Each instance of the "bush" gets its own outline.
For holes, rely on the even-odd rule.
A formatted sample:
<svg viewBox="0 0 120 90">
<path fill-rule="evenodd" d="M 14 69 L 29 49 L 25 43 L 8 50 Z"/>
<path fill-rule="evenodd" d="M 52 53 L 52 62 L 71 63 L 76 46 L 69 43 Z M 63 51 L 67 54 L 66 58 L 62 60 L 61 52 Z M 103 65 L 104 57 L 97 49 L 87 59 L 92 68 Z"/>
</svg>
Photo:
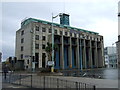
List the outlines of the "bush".
<svg viewBox="0 0 120 90">
<path fill-rule="evenodd" d="M 42 68 L 41 73 L 47 73 L 51 72 L 50 68 Z"/>
</svg>

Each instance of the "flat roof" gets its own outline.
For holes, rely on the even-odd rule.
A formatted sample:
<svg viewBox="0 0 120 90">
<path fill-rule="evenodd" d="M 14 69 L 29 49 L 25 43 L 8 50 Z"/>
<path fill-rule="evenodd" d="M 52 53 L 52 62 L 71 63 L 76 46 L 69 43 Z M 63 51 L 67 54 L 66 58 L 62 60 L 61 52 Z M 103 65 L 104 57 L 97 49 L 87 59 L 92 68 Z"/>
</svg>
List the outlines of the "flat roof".
<svg viewBox="0 0 120 90">
<path fill-rule="evenodd" d="M 26 25 L 31 22 L 40 22 L 40 23 L 52 25 L 52 22 L 50 22 L 38 19 L 33 18 L 29 18 L 27 19 L 22 22 L 21 23 L 21 27 L 25 26 Z M 97 34 L 98 35 L 100 33 L 95 32 L 82 29 L 69 26 L 70 25 L 62 25 L 57 23 L 53 23 L 54 27 L 55 26 L 66 28 L 75 30 L 80 31 L 87 32 L 93 34 Z"/>
</svg>

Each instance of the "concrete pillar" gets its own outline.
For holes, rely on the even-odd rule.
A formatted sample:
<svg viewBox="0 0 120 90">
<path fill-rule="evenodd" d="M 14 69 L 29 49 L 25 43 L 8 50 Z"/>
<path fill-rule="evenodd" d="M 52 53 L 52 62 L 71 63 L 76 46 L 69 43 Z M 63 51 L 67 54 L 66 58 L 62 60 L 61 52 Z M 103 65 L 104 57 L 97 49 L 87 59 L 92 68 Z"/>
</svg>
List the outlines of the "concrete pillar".
<svg viewBox="0 0 120 90">
<path fill-rule="evenodd" d="M 72 47 L 71 36 L 69 39 L 70 44 L 69 51 L 69 65 L 72 69 Z"/>
<path fill-rule="evenodd" d="M 91 58 L 90 47 L 90 41 L 88 39 L 88 49 L 87 47 L 88 51 L 88 68 L 90 68 L 91 64 L 91 60 L 90 62 Z"/>
<path fill-rule="evenodd" d="M 104 53 L 104 43 L 105 42 L 101 41 L 101 46 L 102 58 L 102 66 L 104 67 L 105 66 Z"/>
<path fill-rule="evenodd" d="M 90 42 L 90 67 L 93 68 L 93 64 L 92 57 L 92 48 L 91 39 Z"/>
<path fill-rule="evenodd" d="M 61 69 L 64 69 L 64 42 L 63 38 L 64 39 L 62 34 L 61 41 L 62 42 L 61 49 L 61 58 L 60 63 L 61 67 L 60 65 Z"/>
<path fill-rule="evenodd" d="M 104 55 L 103 50 L 103 46 L 102 42 L 98 43 L 100 44 L 100 47 L 98 47 L 98 67 L 103 67 L 104 65 Z"/>
<path fill-rule="evenodd" d="M 98 67 L 98 57 L 97 46 L 97 42 L 95 40 L 95 65 L 97 69 Z"/>
<path fill-rule="evenodd" d="M 80 67 L 82 71 L 83 68 L 83 61 L 82 56 L 83 58 L 82 51 L 82 47 L 81 38 L 80 40 L 80 49 L 79 47 L 80 53 L 80 57 L 79 55 L 80 63 Z"/>
<path fill-rule="evenodd" d="M 76 54 L 77 54 L 76 57 L 77 55 L 76 60 L 76 64 L 77 68 L 80 68 L 79 55 L 79 39 L 77 37 L 77 43 Z"/>
<path fill-rule="evenodd" d="M 86 64 L 87 66 L 86 61 L 86 42 L 84 38 L 84 56 L 83 54 L 84 58 L 84 62 L 85 70 L 87 68 Z"/>
</svg>

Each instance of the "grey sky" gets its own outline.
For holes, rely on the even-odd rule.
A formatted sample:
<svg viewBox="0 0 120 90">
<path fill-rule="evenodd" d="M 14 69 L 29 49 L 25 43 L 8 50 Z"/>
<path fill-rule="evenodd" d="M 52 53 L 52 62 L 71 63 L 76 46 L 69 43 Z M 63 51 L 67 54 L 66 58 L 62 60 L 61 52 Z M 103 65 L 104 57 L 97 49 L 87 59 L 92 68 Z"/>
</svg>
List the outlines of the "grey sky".
<svg viewBox="0 0 120 90">
<path fill-rule="evenodd" d="M 16 31 L 20 28 L 20 24 L 22 20 L 26 17 L 30 17 L 39 19 L 44 20 L 51 21 L 51 17 L 52 11 L 54 15 L 56 15 L 63 12 L 71 14 L 70 15 L 70 25 L 76 27 L 92 31 L 98 32 L 99 34 L 104 36 L 104 42 L 105 46 L 111 46 L 112 44 L 113 43 L 117 41 L 118 31 L 118 23 L 117 19 L 118 7 L 118 0 L 82 0 L 75 2 L 68 2 L 64 0 L 64 2 L 2 2 L 2 31 L 0 31 L 0 37 L 2 33 L 2 40 L 0 40 L 0 48 L 2 45 L 3 60 L 10 56 L 14 56 L 15 50 L 15 35 Z M 58 18 L 54 20 L 54 22 L 59 23 L 59 18 Z M 0 6 L 1 8 L 1 3 Z"/>
</svg>

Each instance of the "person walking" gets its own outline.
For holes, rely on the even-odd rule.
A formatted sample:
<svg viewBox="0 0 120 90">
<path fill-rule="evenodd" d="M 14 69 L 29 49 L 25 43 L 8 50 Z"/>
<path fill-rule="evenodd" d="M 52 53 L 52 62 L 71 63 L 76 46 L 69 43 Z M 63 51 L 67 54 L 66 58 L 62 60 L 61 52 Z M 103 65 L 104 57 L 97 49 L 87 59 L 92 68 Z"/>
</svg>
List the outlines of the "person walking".
<svg viewBox="0 0 120 90">
<path fill-rule="evenodd" d="M 6 79 L 8 71 L 8 66 L 6 65 L 3 67 L 4 79 Z"/>
</svg>

